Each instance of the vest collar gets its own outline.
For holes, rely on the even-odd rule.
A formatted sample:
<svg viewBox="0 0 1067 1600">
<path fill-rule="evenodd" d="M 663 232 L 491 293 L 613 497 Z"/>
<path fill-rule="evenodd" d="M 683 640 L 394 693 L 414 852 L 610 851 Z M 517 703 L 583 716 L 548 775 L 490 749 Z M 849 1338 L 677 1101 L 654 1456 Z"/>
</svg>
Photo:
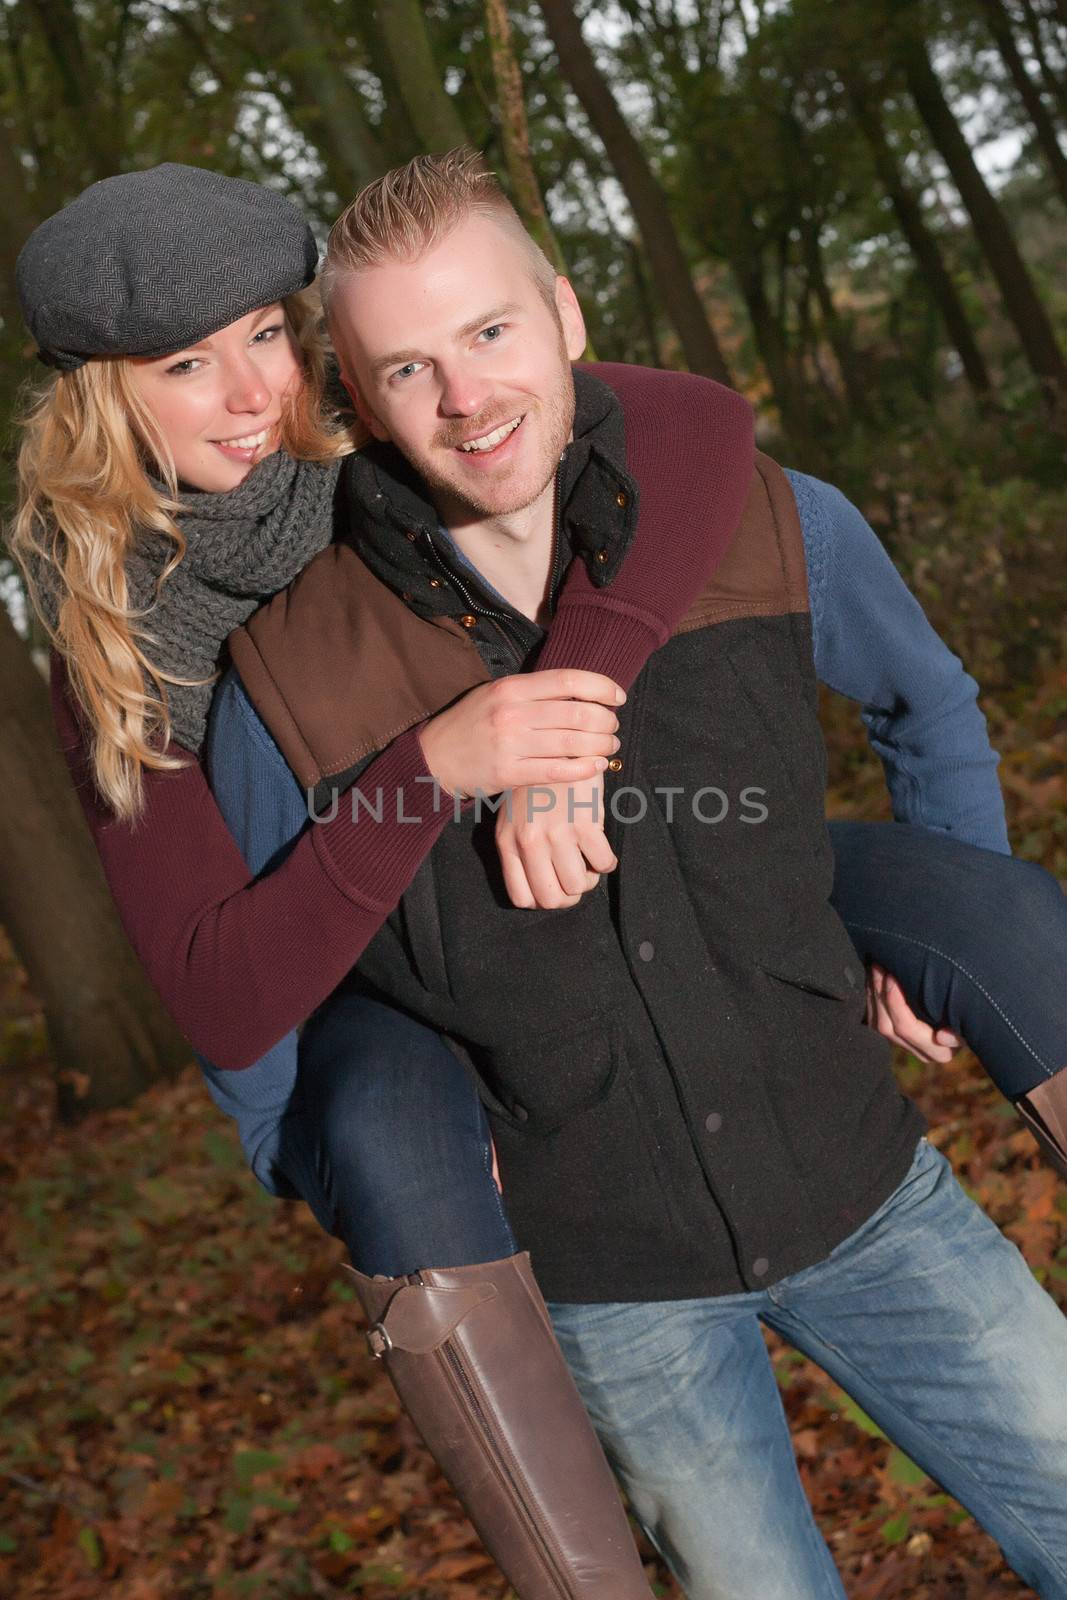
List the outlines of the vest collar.
<svg viewBox="0 0 1067 1600">
<path fill-rule="evenodd" d="M 440 547 L 438 516 L 422 479 L 395 447 L 375 440 L 345 460 L 340 488 L 347 501 L 345 538 L 377 577 L 411 602 L 416 610 L 438 613 L 464 608 L 450 588 L 430 589 L 429 580 L 441 572 L 433 552 Z M 571 549 L 585 560 L 591 582 L 599 589 L 613 582 L 632 542 L 637 523 L 638 486 L 627 470 L 624 422 L 621 404 L 612 389 L 589 369 L 574 367 L 576 406 L 573 438 L 562 455 L 559 470 L 559 505 Z"/>
</svg>

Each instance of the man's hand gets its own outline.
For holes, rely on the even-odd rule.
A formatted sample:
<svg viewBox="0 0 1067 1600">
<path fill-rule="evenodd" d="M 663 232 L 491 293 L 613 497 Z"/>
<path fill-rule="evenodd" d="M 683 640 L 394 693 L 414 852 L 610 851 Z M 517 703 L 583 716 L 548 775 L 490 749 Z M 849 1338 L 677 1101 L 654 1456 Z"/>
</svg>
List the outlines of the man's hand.
<svg viewBox="0 0 1067 1600">
<path fill-rule="evenodd" d="M 558 909 L 576 905 L 584 893 L 596 887 L 600 874 L 614 870 L 618 862 L 603 830 L 604 811 L 603 778 L 599 775 L 583 783 L 545 787 L 533 795 L 527 788 L 513 791 L 510 818 L 503 807 L 497 816 L 496 841 L 508 893 L 513 905 L 522 908 Z M 551 809 L 533 809 L 547 806 L 550 793 L 553 801 Z"/>
<path fill-rule="evenodd" d="M 626 700 L 624 690 L 607 676 L 575 669 L 560 669 L 510 675 L 476 687 L 425 724 L 418 735 L 428 770 L 448 793 L 470 796 L 479 790 L 487 796 L 530 785 L 566 783 L 588 779 L 605 769 L 607 760 L 619 746 L 615 708 Z"/>
<path fill-rule="evenodd" d="M 866 1022 L 884 1037 L 902 1047 L 927 1064 L 946 1064 L 964 1041 L 946 1028 L 933 1028 L 912 1011 L 897 980 L 873 962 L 868 969 L 866 985 Z"/>
</svg>

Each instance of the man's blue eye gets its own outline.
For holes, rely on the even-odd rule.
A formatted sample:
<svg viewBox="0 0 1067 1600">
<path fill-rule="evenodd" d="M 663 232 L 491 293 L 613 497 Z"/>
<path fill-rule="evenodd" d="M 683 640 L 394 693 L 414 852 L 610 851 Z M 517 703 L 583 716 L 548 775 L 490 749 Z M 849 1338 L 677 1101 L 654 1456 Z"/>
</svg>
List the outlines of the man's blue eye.
<svg viewBox="0 0 1067 1600">
<path fill-rule="evenodd" d="M 491 342 L 495 342 L 495 338 L 501 334 L 503 330 L 503 325 L 497 324 L 489 327 L 483 330 L 483 337 L 486 337 Z"/>
</svg>

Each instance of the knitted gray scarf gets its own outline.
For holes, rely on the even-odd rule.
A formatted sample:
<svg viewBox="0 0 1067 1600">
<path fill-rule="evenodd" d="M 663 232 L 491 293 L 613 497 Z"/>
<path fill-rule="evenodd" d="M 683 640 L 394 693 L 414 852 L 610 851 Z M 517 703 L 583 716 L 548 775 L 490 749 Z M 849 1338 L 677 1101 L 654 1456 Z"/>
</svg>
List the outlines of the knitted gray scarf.
<svg viewBox="0 0 1067 1600">
<path fill-rule="evenodd" d="M 161 670 L 186 678 L 203 678 L 226 666 L 225 639 L 265 601 L 287 585 L 333 537 L 333 501 L 340 465 L 298 462 L 281 450 L 262 460 L 236 489 L 217 493 L 189 492 L 182 500 L 186 509 L 177 520 L 188 545 L 184 558 L 163 584 L 158 600 L 153 604 L 156 582 L 174 547 L 155 533 L 139 532 L 126 565 L 130 608 L 151 608 L 135 625 L 149 636 L 140 641 L 147 657 Z M 199 755 L 203 746 L 215 682 L 193 687 L 166 685 L 173 740 Z M 41 596 L 52 613 L 56 603 L 50 589 Z"/>
</svg>

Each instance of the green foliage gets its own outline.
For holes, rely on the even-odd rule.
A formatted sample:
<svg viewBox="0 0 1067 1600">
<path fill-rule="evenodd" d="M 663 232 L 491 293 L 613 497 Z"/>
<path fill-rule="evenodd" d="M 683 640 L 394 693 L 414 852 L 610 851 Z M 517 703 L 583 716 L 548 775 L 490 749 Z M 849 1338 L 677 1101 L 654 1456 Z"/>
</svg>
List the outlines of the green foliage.
<svg viewBox="0 0 1067 1600">
<path fill-rule="evenodd" d="M 887 1469 L 888 1476 L 894 1482 L 905 1485 L 919 1485 L 928 1481 L 927 1474 L 895 1446 L 890 1453 Z"/>
<path fill-rule="evenodd" d="M 881 1532 L 886 1543 L 892 1545 L 901 1543 L 908 1535 L 911 1525 L 911 1518 L 905 1513 L 886 1520 L 882 1525 Z"/>
<path fill-rule="evenodd" d="M 77 1542 L 83 1554 L 87 1563 L 92 1570 L 97 1570 L 102 1566 L 103 1556 L 99 1536 L 93 1528 L 85 1527 L 78 1533 Z"/>
<path fill-rule="evenodd" d="M 989 278 L 983 245 L 940 171 L 940 158 L 909 94 L 899 50 L 908 37 L 925 43 L 969 138 L 1014 140 L 1017 153 L 1001 202 L 1058 328 L 1066 324 L 1063 204 L 978 0 L 935 6 L 931 0 L 786 0 L 772 7 L 737 7 L 724 0 L 614 0 L 587 10 L 586 31 L 605 81 L 634 128 L 665 192 L 710 316 L 739 380 L 808 466 L 830 469 L 829 437 L 865 469 L 884 442 L 927 420 L 929 407 L 975 419 L 930 281 L 911 251 L 855 114 L 855 96 L 862 92 L 912 190 L 995 377 L 1004 412 L 1047 434 L 1034 383 Z M 50 0 L 49 6 L 0 6 L 0 119 L 5 133 L 2 328 L 5 378 L 0 407 L 9 412 L 26 354 L 10 289 L 14 255 L 31 224 L 104 172 L 168 159 L 199 162 L 280 186 L 304 204 L 322 231 L 358 181 L 414 153 L 431 100 L 503 167 L 482 0 L 354 6 L 341 0 L 172 0 Z M 602 357 L 668 364 L 679 358 L 670 305 L 657 294 L 613 164 L 556 59 L 535 0 L 518 0 L 508 8 L 522 68 L 535 165 Z M 396 19 L 418 16 L 419 37 L 401 59 L 393 47 Z M 1064 65 L 1062 38 L 1045 22 L 1041 42 L 1053 77 Z M 438 76 L 416 86 L 415 57 Z"/>
<path fill-rule="evenodd" d="M 865 1433 L 872 1437 L 883 1438 L 882 1430 L 873 1421 L 851 1397 L 842 1393 L 834 1397 L 833 1406 Z"/>
</svg>

